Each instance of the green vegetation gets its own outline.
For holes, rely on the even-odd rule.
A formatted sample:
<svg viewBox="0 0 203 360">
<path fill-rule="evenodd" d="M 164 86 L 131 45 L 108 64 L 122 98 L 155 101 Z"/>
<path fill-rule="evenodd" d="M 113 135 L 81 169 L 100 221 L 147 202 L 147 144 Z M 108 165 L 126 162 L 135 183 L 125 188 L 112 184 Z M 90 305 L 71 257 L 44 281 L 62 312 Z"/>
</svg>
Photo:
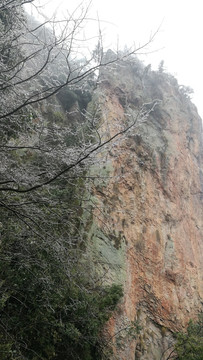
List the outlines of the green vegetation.
<svg viewBox="0 0 203 360">
<path fill-rule="evenodd" d="M 71 107 L 76 103 L 78 103 L 80 111 L 81 110 L 82 111 L 86 109 L 87 105 L 91 100 L 91 95 L 90 91 L 87 90 L 83 91 L 79 89 L 71 90 L 66 86 L 67 87 L 63 87 L 58 93 L 57 96 L 63 107 L 65 111 L 70 111 Z"/>
<path fill-rule="evenodd" d="M 33 360 L 52 360 L 77 359 L 86 360 L 100 359 L 102 355 L 101 330 L 122 296 L 122 289 L 119 285 L 104 286 L 99 278 L 96 279 L 91 264 L 83 259 L 83 253 L 77 245 L 76 241 L 72 244 L 68 244 L 68 239 L 62 239 L 63 232 L 68 230 L 67 226 L 59 225 L 52 229 L 53 235 L 50 239 L 42 238 L 29 231 L 25 232 L 25 228 L 11 216 L 7 221 L 6 227 L 1 229 L 2 237 L 0 252 L 0 266 L 1 280 L 0 289 L 1 293 L 0 308 L 1 319 L 0 324 L 0 359 L 5 360 L 18 360 L 22 359 Z M 69 229 L 72 233 L 72 239 L 74 239 L 73 229 Z"/>
<path fill-rule="evenodd" d="M 175 347 L 175 352 L 177 355 L 174 359 L 181 360 L 203 360 L 203 314 L 202 312 L 199 316 L 199 317 L 197 322 L 192 322 L 194 321 L 190 320 L 186 333 L 179 333 L 175 336 L 177 341 Z"/>
<path fill-rule="evenodd" d="M 87 235 L 83 222 L 83 198 L 87 197 L 84 177 L 89 167 L 82 164 L 77 165 L 79 159 L 83 157 L 87 148 L 91 147 L 92 141 L 95 137 L 93 124 L 83 113 L 91 99 L 90 90 L 84 89 L 85 83 L 83 79 L 83 89 L 70 90 L 67 86 L 62 87 L 52 103 L 41 103 L 40 107 L 25 107 L 22 102 L 27 95 L 18 84 L 22 94 L 15 90 L 16 97 L 13 96 L 13 84 L 7 84 L 8 79 L 15 77 L 22 70 L 16 59 L 20 61 L 21 52 L 17 42 L 23 32 L 21 21 L 25 21 L 21 7 L 23 2 L 16 0 L 11 7 L 2 6 L 0 10 L 0 26 L 2 58 L 0 64 L 4 70 L 1 74 L 2 83 L 1 90 L 2 100 L 0 109 L 1 121 L 1 157 L 2 169 L 0 177 L 0 296 L 0 360 L 88 360 L 101 359 L 103 351 L 102 334 L 103 328 L 122 296 L 122 287 L 116 284 L 107 285 L 104 278 L 100 279 L 85 251 L 86 247 Z M 39 77 L 37 70 L 32 87 L 25 81 L 28 88 L 34 88 L 45 81 L 46 77 Z M 76 102 L 79 108 L 72 117 L 67 113 Z M 11 18 L 19 19 L 19 23 L 6 29 Z M 11 35 L 9 44 L 6 37 L 10 30 L 15 31 Z M 32 100 L 32 93 L 27 97 Z"/>
</svg>

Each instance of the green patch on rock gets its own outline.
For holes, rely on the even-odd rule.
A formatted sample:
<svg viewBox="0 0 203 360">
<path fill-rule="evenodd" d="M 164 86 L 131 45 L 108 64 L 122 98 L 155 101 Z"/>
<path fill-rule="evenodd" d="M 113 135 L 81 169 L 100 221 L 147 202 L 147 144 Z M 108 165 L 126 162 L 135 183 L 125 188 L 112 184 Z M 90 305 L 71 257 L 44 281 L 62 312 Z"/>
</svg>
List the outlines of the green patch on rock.
<svg viewBox="0 0 203 360">
<path fill-rule="evenodd" d="M 90 176 L 95 177 L 94 183 L 96 190 L 100 191 L 103 187 L 107 187 L 107 186 L 114 171 L 113 165 L 111 160 L 108 160 L 104 165 L 98 162 L 98 163 L 91 167 L 91 171 Z"/>
<path fill-rule="evenodd" d="M 89 242 L 87 250 L 94 262 L 96 267 L 96 271 L 101 275 L 105 273 L 107 283 L 112 283 L 123 284 L 126 277 L 126 266 L 125 268 L 126 260 L 126 242 L 124 237 L 120 235 L 120 237 L 113 234 L 110 235 L 105 233 L 101 228 L 99 228 L 95 220 L 93 219 L 91 228 L 88 235 L 89 238 Z M 116 238 L 116 247 L 115 244 L 115 236 Z M 114 241 L 112 241 L 112 236 L 113 238 Z"/>
</svg>

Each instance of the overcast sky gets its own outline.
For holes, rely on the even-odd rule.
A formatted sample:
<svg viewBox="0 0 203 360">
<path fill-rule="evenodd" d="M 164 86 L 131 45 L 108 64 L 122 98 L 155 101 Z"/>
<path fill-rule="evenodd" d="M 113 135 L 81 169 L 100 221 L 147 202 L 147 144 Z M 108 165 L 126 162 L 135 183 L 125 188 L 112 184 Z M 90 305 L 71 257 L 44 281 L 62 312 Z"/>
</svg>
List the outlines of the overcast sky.
<svg viewBox="0 0 203 360">
<path fill-rule="evenodd" d="M 152 44 L 147 50 L 148 54 L 144 58 L 146 64 L 151 63 L 153 68 L 156 69 L 161 60 L 164 60 L 166 70 L 176 76 L 180 84 L 192 87 L 194 90 L 193 101 L 196 105 L 201 116 L 203 118 L 202 84 L 203 80 L 203 61 L 202 38 L 203 34 L 202 7 L 202 0 L 125 0 L 121 1 L 117 0 L 92 0 L 89 15 L 94 18 L 99 17 L 105 43 L 107 47 L 116 47 L 117 38 L 121 47 L 125 45 L 131 46 L 134 42 L 137 46 L 149 40 L 150 35 L 160 28 Z M 48 4 L 45 11 L 47 13 L 57 6 L 61 6 L 63 13 L 68 9 L 72 9 L 82 2 L 79 0 L 38 0 Z"/>
</svg>

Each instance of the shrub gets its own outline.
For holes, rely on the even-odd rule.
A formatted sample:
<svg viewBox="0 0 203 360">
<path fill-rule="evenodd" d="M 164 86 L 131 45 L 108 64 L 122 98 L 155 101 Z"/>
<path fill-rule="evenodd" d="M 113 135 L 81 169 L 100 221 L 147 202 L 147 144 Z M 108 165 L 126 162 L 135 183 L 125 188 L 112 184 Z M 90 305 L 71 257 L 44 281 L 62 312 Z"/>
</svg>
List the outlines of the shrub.
<svg viewBox="0 0 203 360">
<path fill-rule="evenodd" d="M 177 355 L 176 359 L 179 360 L 202 360 L 203 358 L 203 313 L 201 313 L 197 322 L 196 323 L 191 320 L 190 321 L 186 333 L 179 333 L 176 335 L 177 341 L 175 347 L 175 351 Z"/>
</svg>

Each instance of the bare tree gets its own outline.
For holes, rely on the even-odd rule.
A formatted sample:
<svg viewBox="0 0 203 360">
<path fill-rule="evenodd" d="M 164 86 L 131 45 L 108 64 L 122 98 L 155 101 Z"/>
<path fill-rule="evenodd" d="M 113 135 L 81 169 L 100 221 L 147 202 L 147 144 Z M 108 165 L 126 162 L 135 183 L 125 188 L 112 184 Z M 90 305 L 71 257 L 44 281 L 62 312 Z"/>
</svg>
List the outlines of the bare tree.
<svg viewBox="0 0 203 360">
<path fill-rule="evenodd" d="M 0 66 L 1 70 L 0 81 L 1 104 L 0 111 L 0 128 L 2 160 L 2 169 L 0 181 L 0 192 L 6 192 L 10 191 L 21 193 L 29 192 L 49 184 L 82 163 L 103 146 L 99 138 L 95 142 L 95 134 L 92 134 L 97 130 L 93 128 L 94 121 L 86 118 L 84 113 L 85 107 L 84 100 L 85 96 L 90 99 L 92 88 L 95 84 L 95 71 L 101 68 L 123 60 L 136 53 L 148 44 L 145 44 L 138 49 L 132 49 L 126 53 L 117 53 L 112 57 L 104 56 L 102 48 L 102 38 L 100 33 L 96 57 L 94 53 L 79 59 L 78 54 L 81 50 L 80 30 L 86 20 L 88 8 L 79 7 L 79 12 L 70 14 L 68 19 L 63 20 L 51 19 L 39 24 L 32 19 L 26 19 L 22 6 L 26 1 L 14 0 L 1 5 L 1 29 L 2 35 L 0 44 L 1 54 Z M 80 111 L 83 115 L 79 115 L 80 120 L 74 130 L 75 134 L 70 134 L 73 129 L 68 125 L 64 125 L 64 121 L 54 122 L 60 103 L 64 97 L 65 105 L 65 110 L 69 110 L 71 106 L 79 97 L 84 99 Z M 17 168 L 9 165 L 14 163 L 13 154 L 18 151 L 27 152 L 33 157 L 41 157 L 43 164 L 39 170 L 37 165 L 33 166 L 24 165 Z M 92 128 L 86 145 L 84 141 L 84 135 L 78 147 L 67 147 L 67 139 L 71 137 L 76 139 L 79 132 L 82 137 L 83 128 Z M 61 120 L 70 117 L 66 114 L 62 114 Z M 122 129 L 121 134 L 129 129 Z M 154 35 L 150 38 L 149 43 L 153 40 Z M 48 121 L 52 116 L 52 124 Z M 131 127 L 135 123 L 132 119 Z M 108 139 L 108 143 L 115 139 Z M 41 117 L 43 107 L 45 110 Z M 120 136 L 119 132 L 115 137 Z M 91 142 L 94 137 L 94 144 Z M 59 101 L 56 97 L 58 93 Z"/>
<path fill-rule="evenodd" d="M 0 113 L 0 152 L 1 156 L 0 187 L 1 242 L 0 267 L 2 273 L 0 310 L 2 314 L 0 325 L 0 349 L 5 359 L 63 359 L 69 354 L 70 359 L 85 358 L 77 354 L 84 352 L 78 344 L 78 339 L 87 346 L 97 347 L 99 330 L 121 294 L 117 288 L 113 289 L 114 293 L 105 311 L 100 313 L 101 304 L 99 299 L 112 291 L 101 286 L 104 280 L 96 277 L 92 265 L 88 263 L 84 249 L 88 230 L 84 220 L 83 213 L 89 198 L 85 180 L 94 181 L 88 170 L 98 153 L 138 124 L 146 120 L 156 103 L 143 105 L 134 117 L 130 117 L 128 124 L 123 126 L 113 135 L 103 136 L 100 129 L 99 107 L 90 111 L 87 106 L 97 82 L 98 70 L 124 60 L 141 49 L 134 49 L 126 53 L 103 54 L 102 39 L 99 35 L 99 45 L 96 52 L 82 58 L 78 55 L 82 52 L 80 30 L 86 20 L 88 8 L 79 8 L 65 20 L 49 19 L 40 24 L 27 16 L 23 9 L 23 5 L 35 1 L 13 0 L 5 0 L 0 3 L 0 92 L 1 96 Z M 72 348 L 68 344 L 61 346 L 61 338 L 74 343 Z M 26 320 L 20 327 L 18 313 Z M 44 331 L 44 342 L 40 343 L 41 331 Z M 30 317 L 29 309 L 32 309 L 33 317 Z M 28 325 L 33 321 L 33 329 Z M 50 339 L 48 346 L 45 337 Z M 93 317 L 93 324 L 88 322 Z M 54 355 L 55 350 L 61 355 Z M 90 205 L 86 210 L 91 212 Z M 52 342 L 53 348 L 48 348 Z M 16 313 L 18 306 L 21 310 Z"/>
</svg>

